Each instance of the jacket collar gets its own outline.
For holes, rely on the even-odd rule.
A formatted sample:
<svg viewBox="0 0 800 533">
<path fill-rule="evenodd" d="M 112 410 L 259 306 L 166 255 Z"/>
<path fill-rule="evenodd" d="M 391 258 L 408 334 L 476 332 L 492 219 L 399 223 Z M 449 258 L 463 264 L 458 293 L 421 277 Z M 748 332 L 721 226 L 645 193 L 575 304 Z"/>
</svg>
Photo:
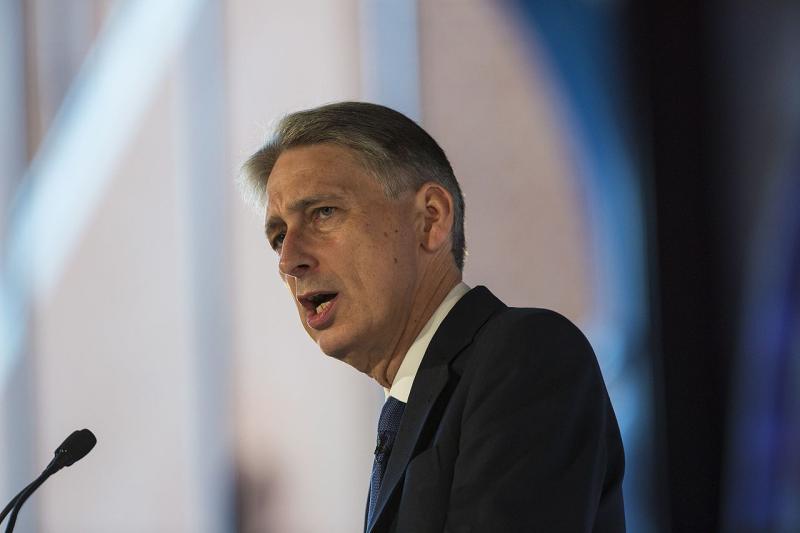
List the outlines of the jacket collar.
<svg viewBox="0 0 800 533">
<path fill-rule="evenodd" d="M 427 349 L 415 379 L 378 496 L 373 523 L 368 525 L 368 531 L 372 532 L 392 494 L 400 482 L 411 459 L 422 431 L 431 409 L 447 382 L 449 374 L 449 365 L 456 355 L 471 343 L 476 333 L 489 318 L 506 306 L 485 287 L 479 285 L 464 295 L 448 314 L 434 335 Z"/>
</svg>

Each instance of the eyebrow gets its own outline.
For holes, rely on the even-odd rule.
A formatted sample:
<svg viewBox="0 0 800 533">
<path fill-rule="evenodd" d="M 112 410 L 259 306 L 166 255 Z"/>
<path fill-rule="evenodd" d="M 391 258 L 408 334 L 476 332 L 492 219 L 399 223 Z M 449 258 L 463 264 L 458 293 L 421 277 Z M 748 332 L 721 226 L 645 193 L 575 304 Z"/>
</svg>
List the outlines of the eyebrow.
<svg viewBox="0 0 800 533">
<path fill-rule="evenodd" d="M 339 201 L 343 200 L 343 196 L 336 194 L 319 194 L 300 199 L 292 203 L 288 206 L 287 211 L 289 213 L 301 212 L 316 204 L 329 201 Z M 269 239 L 269 234 L 284 223 L 282 219 L 276 216 L 271 216 L 267 221 L 265 225 L 265 233 Z"/>
</svg>

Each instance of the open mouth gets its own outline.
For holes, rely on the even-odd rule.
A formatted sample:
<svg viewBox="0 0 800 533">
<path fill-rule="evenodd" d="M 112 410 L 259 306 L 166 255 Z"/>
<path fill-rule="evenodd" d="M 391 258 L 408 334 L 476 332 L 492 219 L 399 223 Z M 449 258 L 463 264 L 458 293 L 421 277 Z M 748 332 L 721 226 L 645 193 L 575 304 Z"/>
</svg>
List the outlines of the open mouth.
<svg viewBox="0 0 800 533">
<path fill-rule="evenodd" d="M 318 330 L 324 329 L 331 325 L 333 320 L 333 316 L 338 299 L 338 292 L 320 292 L 316 293 L 307 293 L 303 296 L 297 298 L 306 311 L 306 322 L 309 327 Z"/>
<path fill-rule="evenodd" d="M 338 296 L 338 292 L 328 291 L 320 291 L 318 292 L 308 292 L 302 295 L 298 295 L 297 300 L 309 313 L 314 314 L 324 313 L 332 304 L 334 299 Z"/>
<path fill-rule="evenodd" d="M 310 310 L 312 310 L 317 314 L 321 314 L 332 305 L 332 300 L 336 297 L 338 293 L 319 293 L 303 299 L 311 305 L 307 305 L 304 301 L 304 306 Z"/>
</svg>

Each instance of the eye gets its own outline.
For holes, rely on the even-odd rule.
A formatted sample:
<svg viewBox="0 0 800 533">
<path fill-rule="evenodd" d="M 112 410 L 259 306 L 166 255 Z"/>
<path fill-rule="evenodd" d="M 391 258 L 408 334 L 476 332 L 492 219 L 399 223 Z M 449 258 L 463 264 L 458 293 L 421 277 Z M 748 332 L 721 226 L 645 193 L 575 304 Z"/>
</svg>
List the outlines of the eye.
<svg viewBox="0 0 800 533">
<path fill-rule="evenodd" d="M 278 234 L 272 239 L 271 244 L 272 248 L 277 252 L 279 252 L 283 241 L 285 237 L 285 234 L 286 233 L 282 232 Z"/>
<path fill-rule="evenodd" d="M 319 218 L 324 219 L 330 218 L 335 212 L 337 208 L 329 206 L 319 207 L 319 208 L 315 209 L 316 216 Z"/>
</svg>

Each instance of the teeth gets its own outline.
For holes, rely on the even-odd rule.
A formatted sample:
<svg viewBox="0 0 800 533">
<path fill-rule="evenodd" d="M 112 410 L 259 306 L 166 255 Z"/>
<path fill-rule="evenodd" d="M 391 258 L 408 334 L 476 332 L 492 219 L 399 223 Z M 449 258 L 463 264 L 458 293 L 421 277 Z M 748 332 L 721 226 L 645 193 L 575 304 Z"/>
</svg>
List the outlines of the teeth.
<svg viewBox="0 0 800 533">
<path fill-rule="evenodd" d="M 317 314 L 321 313 L 327 309 L 331 304 L 331 301 L 327 301 L 322 303 L 316 307 L 316 312 Z"/>
</svg>

